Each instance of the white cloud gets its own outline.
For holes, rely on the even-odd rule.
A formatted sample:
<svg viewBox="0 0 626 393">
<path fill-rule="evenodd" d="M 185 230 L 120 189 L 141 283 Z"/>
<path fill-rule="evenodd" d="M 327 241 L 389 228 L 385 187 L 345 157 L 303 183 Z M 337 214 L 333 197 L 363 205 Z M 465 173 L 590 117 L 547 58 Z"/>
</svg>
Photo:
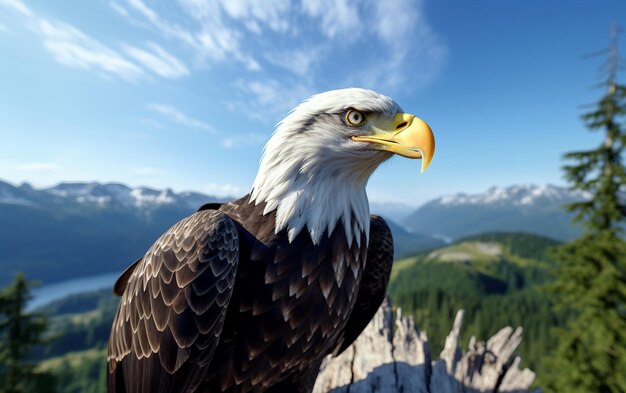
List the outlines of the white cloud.
<svg viewBox="0 0 626 393">
<path fill-rule="evenodd" d="M 289 0 L 258 1 L 256 0 L 227 0 L 220 3 L 225 11 L 231 18 L 245 21 L 247 27 L 251 30 L 260 32 L 260 26 L 264 25 L 273 31 L 280 32 L 286 31 L 289 26 L 287 21 L 286 14 L 290 9 L 291 5 Z"/>
<path fill-rule="evenodd" d="M 361 34 L 363 25 L 361 21 L 361 11 L 359 8 L 359 1 L 339 0 L 302 0 L 302 7 L 305 13 L 314 18 L 319 18 L 321 22 L 321 32 L 329 38 L 333 38 L 340 33 L 344 37 L 355 39 Z M 387 2 L 376 2 L 379 4 Z"/>
<path fill-rule="evenodd" d="M 323 51 L 321 46 L 311 48 L 305 48 L 268 52 L 264 58 L 270 63 L 285 69 L 299 76 L 308 76 L 314 73 L 312 67 L 323 59 Z"/>
<path fill-rule="evenodd" d="M 402 90 L 409 90 L 421 87 L 435 79 L 441 71 L 446 63 L 448 52 L 447 48 L 440 36 L 433 31 L 423 12 L 422 1 L 408 0 L 389 0 L 375 3 L 374 13 L 368 17 L 376 39 L 380 41 L 382 54 L 378 53 L 373 61 L 368 61 L 370 65 L 356 70 L 344 79 L 343 84 L 348 85 L 356 85 L 393 91 Z"/>
<path fill-rule="evenodd" d="M 280 99 L 283 95 L 283 91 L 282 87 L 278 82 L 274 80 L 262 81 L 255 80 L 248 82 L 245 86 L 249 92 L 256 96 L 258 102 L 262 104 L 267 104 L 279 102 Z"/>
<path fill-rule="evenodd" d="M 161 18 L 154 10 L 149 7 L 141 0 L 128 0 L 129 5 L 146 19 L 161 33 L 165 36 L 178 39 L 189 45 L 193 46 L 197 45 L 194 35 L 180 26 L 179 25 L 170 23 Z"/>
<path fill-rule="evenodd" d="M 236 75 L 237 80 L 225 82 L 236 88 L 224 97 L 239 107 L 247 107 L 250 117 L 267 119 L 269 115 L 283 115 L 314 91 L 345 86 L 360 86 L 377 90 L 393 95 L 400 91 L 414 90 L 435 79 L 443 68 L 447 57 L 447 46 L 427 21 L 421 0 L 391 0 L 373 3 L 362 0 L 277 0 L 260 2 L 253 0 L 181 0 L 157 6 L 142 0 L 109 0 L 110 7 L 137 29 L 150 29 L 139 37 L 152 36 L 147 44 L 125 43 L 116 48 L 107 45 L 66 23 L 54 22 L 34 16 L 30 19 L 43 39 L 45 48 L 61 63 L 71 67 L 89 69 L 130 81 L 140 80 L 152 74 L 163 78 L 176 79 L 191 75 L 191 66 L 221 65 L 228 69 L 227 75 Z M 161 105 L 159 110 L 152 108 L 171 120 L 192 128 L 210 130 L 208 124 L 188 117 L 172 107 Z M 0 4 L 29 15 L 34 15 L 20 0 L 0 0 Z M 182 44 L 172 50 L 171 43 Z M 289 72 L 277 72 L 276 66 Z M 154 31 L 163 39 L 154 38 Z"/>
<path fill-rule="evenodd" d="M 143 16 L 139 17 L 133 13 L 132 14 L 132 9 L 120 3 L 121 2 L 111 1 L 109 4 L 112 10 L 117 14 L 127 21 L 131 25 L 137 28 L 146 29 L 150 28 L 151 23 L 144 20 Z"/>
<path fill-rule="evenodd" d="M 402 50 L 406 51 L 410 50 L 419 52 L 420 55 L 425 57 L 440 56 L 446 49 L 440 38 L 432 29 L 423 12 L 422 5 L 422 1 L 406 0 L 388 0 L 383 4 L 377 1 L 375 11 L 376 31 L 381 40 L 391 47 L 396 54 Z"/>
<path fill-rule="evenodd" d="M 120 15 L 128 19 L 130 18 L 130 15 L 126 9 L 126 8 L 115 2 L 111 1 L 109 4 L 114 11 Z"/>
<path fill-rule="evenodd" d="M 172 122 L 191 128 L 214 132 L 214 129 L 208 124 L 200 120 L 190 117 L 183 113 L 179 110 L 172 106 L 168 105 L 152 103 L 147 105 L 148 109 L 158 113 Z"/>
<path fill-rule="evenodd" d="M 149 42 L 146 48 L 141 48 L 127 44 L 122 45 L 124 50 L 128 57 L 118 51 L 104 44 L 68 23 L 41 18 L 37 16 L 19 0 L 0 0 L 0 6 L 5 6 L 29 17 L 27 25 L 42 37 L 44 48 L 53 55 L 58 62 L 70 67 L 93 70 L 108 76 L 114 76 L 129 81 L 135 81 L 146 74 L 143 68 L 128 58 L 129 57 L 157 75 L 166 78 L 178 78 L 189 75 L 190 71 L 184 63 L 169 53 L 156 43 Z M 144 6 L 141 0 L 131 0 L 142 13 L 158 23 L 158 17 L 151 10 Z M 110 5 L 114 11 L 133 22 L 128 10 L 112 0 Z M 9 31 L 6 27 L 0 24 L 0 31 Z"/>
<path fill-rule="evenodd" d="M 247 108 L 246 115 L 252 119 L 261 120 L 266 122 L 276 120 L 271 118 L 271 116 L 284 116 L 292 109 L 302 101 L 310 96 L 312 92 L 311 88 L 307 85 L 296 83 L 284 83 L 274 79 L 266 79 L 264 80 L 239 80 L 234 84 L 246 97 L 247 102 L 236 104 L 237 108 Z"/>
<path fill-rule="evenodd" d="M 29 17 L 33 16 L 33 14 L 31 10 L 24 4 L 19 0 L 0 0 L 0 6 L 2 6 L 13 9 L 13 10 L 18 12 L 24 15 Z"/>
<path fill-rule="evenodd" d="M 242 60 L 244 64 L 249 71 L 258 71 L 262 70 L 262 67 L 254 58 L 250 57 L 246 57 L 244 56 Z"/>
<path fill-rule="evenodd" d="M 190 73 L 187 67 L 182 62 L 155 43 L 148 43 L 148 47 L 150 51 L 131 46 L 125 46 L 124 49 L 126 53 L 144 66 L 152 71 L 161 77 L 174 79 L 189 75 Z"/>
<path fill-rule="evenodd" d="M 203 27 L 203 31 L 197 35 L 197 38 L 202 57 L 220 61 L 226 59 L 229 54 L 235 56 L 235 58 L 240 59 L 243 57 L 239 47 L 240 35 L 237 31 L 229 29 L 220 24 L 213 25 L 206 22 Z"/>
<path fill-rule="evenodd" d="M 185 13 L 175 21 L 158 13 L 142 0 L 127 0 L 130 8 L 165 37 L 177 39 L 185 44 L 201 62 L 230 64 L 239 63 L 247 71 L 254 71 L 296 91 L 319 90 L 316 86 L 332 87 L 358 85 L 385 91 L 391 94 L 399 90 L 419 87 L 436 78 L 445 63 L 447 52 L 446 46 L 430 26 L 424 14 L 422 0 L 393 0 L 372 3 L 361 0 L 278 0 L 261 2 L 253 0 L 180 0 L 176 3 Z M 239 77 L 245 81 L 257 102 L 269 103 L 267 87 L 262 92 L 253 82 L 262 78 L 243 74 Z M 267 72 L 267 64 L 289 70 L 288 74 L 278 75 Z M 190 19 L 195 23 L 183 23 L 184 18 Z"/>
<path fill-rule="evenodd" d="M 240 187 L 230 184 L 209 183 L 204 186 L 202 191 L 213 196 L 221 197 L 234 196 L 238 196 L 244 193 Z"/>
<path fill-rule="evenodd" d="M 250 54 L 241 49 L 242 34 L 237 28 L 225 24 L 223 18 L 223 4 L 199 0 L 180 0 L 180 4 L 184 12 L 199 25 L 199 29 L 193 30 L 171 22 L 163 18 L 154 10 L 148 6 L 141 0 L 128 0 L 128 5 L 139 14 L 164 37 L 177 39 L 193 50 L 195 55 L 202 61 L 208 60 L 218 62 L 234 60 L 240 63 L 249 71 L 258 71 L 262 69 L 261 64 Z M 126 18 L 132 20 L 127 12 Z M 235 7 L 232 12 L 237 12 Z"/>
<path fill-rule="evenodd" d="M 55 163 L 49 162 L 29 162 L 31 163 L 26 163 L 18 165 L 18 169 L 35 172 L 41 172 L 46 173 L 54 171 L 58 169 L 59 165 Z"/>
<path fill-rule="evenodd" d="M 145 74 L 143 70 L 135 64 L 125 58 L 114 50 L 102 44 L 71 25 L 61 22 L 53 22 L 40 18 L 38 26 L 39 31 L 43 38 L 45 48 L 52 53 L 57 61 L 70 67 L 88 69 L 92 69 L 130 81 L 134 81 Z"/>
</svg>

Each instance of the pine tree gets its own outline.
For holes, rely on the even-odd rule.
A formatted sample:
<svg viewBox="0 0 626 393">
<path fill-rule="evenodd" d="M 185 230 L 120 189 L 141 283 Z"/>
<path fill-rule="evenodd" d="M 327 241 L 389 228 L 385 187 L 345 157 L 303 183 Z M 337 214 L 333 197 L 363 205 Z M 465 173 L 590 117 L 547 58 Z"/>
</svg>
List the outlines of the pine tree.
<svg viewBox="0 0 626 393">
<path fill-rule="evenodd" d="M 34 368 L 34 364 L 29 361 L 30 352 L 33 346 L 47 343 L 49 341 L 43 337 L 47 326 L 45 315 L 38 313 L 25 313 L 25 306 L 31 297 L 29 292 L 32 285 L 21 273 L 16 275 L 12 284 L 0 291 L 0 392 L 12 393 L 23 392 L 47 392 L 54 391 L 55 383 L 51 376 L 43 373 L 37 373 Z"/>
<path fill-rule="evenodd" d="M 608 78 L 606 85 L 608 90 L 591 112 L 583 115 L 583 120 L 591 131 L 600 131 L 604 133 L 602 142 L 596 149 L 567 153 L 564 158 L 574 163 L 564 166 L 565 175 L 574 190 L 584 191 L 585 199 L 569 205 L 568 209 L 575 213 L 575 220 L 584 224 L 585 232 L 581 237 L 558 248 L 553 256 L 558 263 L 557 279 L 552 288 L 557 295 L 559 309 L 570 317 L 565 327 L 556 331 L 558 346 L 548 362 L 549 373 L 545 376 L 548 390 L 558 392 L 626 392 L 626 243 L 624 239 L 624 225 L 626 221 L 626 170 L 622 161 L 626 145 L 626 127 L 623 123 L 626 113 L 626 86 L 616 83 L 617 65 L 617 28 L 613 25 Z"/>
</svg>

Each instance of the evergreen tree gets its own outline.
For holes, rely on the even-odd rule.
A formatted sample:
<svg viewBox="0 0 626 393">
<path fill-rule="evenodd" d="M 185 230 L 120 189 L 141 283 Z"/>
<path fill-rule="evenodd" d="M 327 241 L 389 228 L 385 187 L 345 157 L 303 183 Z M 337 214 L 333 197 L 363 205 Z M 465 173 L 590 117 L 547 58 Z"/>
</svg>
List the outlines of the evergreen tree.
<svg viewBox="0 0 626 393">
<path fill-rule="evenodd" d="M 623 231 L 626 218 L 626 170 L 622 161 L 626 145 L 626 127 L 623 122 L 626 115 L 626 86 L 616 83 L 617 59 L 616 29 L 613 25 L 609 73 L 607 93 L 603 96 L 592 111 L 581 117 L 591 131 L 600 131 L 604 134 L 602 143 L 596 149 L 567 153 L 564 158 L 574 163 L 564 166 L 565 176 L 575 190 L 585 191 L 586 200 L 568 205 L 568 210 L 575 212 L 575 220 L 584 223 L 586 229 L 582 237 L 557 248 L 554 256 L 558 264 L 556 281 L 552 288 L 557 295 L 559 307 L 569 315 L 569 321 L 564 328 L 556 330 L 558 345 L 548 362 L 549 372 L 546 378 L 549 390 L 559 392 L 626 392 L 626 244 Z"/>
<path fill-rule="evenodd" d="M 43 373 L 37 373 L 34 368 L 34 364 L 28 360 L 33 346 L 48 343 L 44 336 L 47 325 L 46 317 L 39 313 L 25 313 L 26 302 L 31 298 L 29 291 L 32 284 L 26 280 L 25 276 L 21 273 L 16 275 L 12 284 L 0 291 L 0 392 L 12 393 L 23 392 L 47 392 L 54 391 L 55 382 L 51 376 Z"/>
</svg>

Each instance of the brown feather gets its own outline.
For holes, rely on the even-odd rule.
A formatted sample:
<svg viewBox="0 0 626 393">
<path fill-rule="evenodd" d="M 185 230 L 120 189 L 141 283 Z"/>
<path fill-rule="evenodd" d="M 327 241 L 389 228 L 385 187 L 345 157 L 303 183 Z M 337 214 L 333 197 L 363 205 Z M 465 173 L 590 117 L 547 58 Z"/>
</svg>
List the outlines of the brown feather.
<svg viewBox="0 0 626 393">
<path fill-rule="evenodd" d="M 263 214 L 266 205 L 254 203 L 247 197 L 219 206 L 211 205 L 175 225 L 157 241 L 135 268 L 140 274 L 130 275 L 112 332 L 109 350 L 110 385 L 118 386 L 118 391 L 139 391 L 148 388 L 155 392 L 180 391 L 178 386 L 205 392 L 261 392 L 272 387 L 273 391 L 308 391 L 322 359 L 329 353 L 342 351 L 357 337 L 374 314 L 384 295 L 391 267 L 393 248 L 389 229 L 381 218 L 371 218 L 369 246 L 364 232 L 357 235 L 360 241 L 347 241 L 343 225 L 336 225 L 332 233 L 324 235 L 316 246 L 305 229 L 290 243 L 285 231 L 274 232 L 275 212 Z"/>
<path fill-rule="evenodd" d="M 224 214 L 216 211 L 202 211 L 182 220 L 167 231 L 136 264 L 132 273 L 125 272 L 119 282 L 126 280 L 125 290 L 113 326 L 109 343 L 109 391 L 130 391 L 165 392 L 174 386 L 178 388 L 195 389 L 205 376 L 208 365 L 218 342 L 229 300 L 233 291 L 239 253 L 237 224 Z"/>
</svg>

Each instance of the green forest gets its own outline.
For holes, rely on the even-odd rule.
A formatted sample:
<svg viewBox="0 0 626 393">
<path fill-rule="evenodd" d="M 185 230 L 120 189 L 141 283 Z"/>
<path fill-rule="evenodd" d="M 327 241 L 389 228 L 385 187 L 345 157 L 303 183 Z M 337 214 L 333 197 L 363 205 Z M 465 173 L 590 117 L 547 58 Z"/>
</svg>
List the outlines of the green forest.
<svg viewBox="0 0 626 393">
<path fill-rule="evenodd" d="M 461 240 L 448 247 L 396 262 L 394 276 L 388 289 L 395 305 L 414 317 L 417 326 L 427 332 L 433 353 L 440 352 L 457 310 L 462 309 L 466 311 L 462 337 L 462 342 L 467 344 L 472 335 L 484 341 L 505 326 L 523 326 L 524 338 L 520 350 L 525 365 L 541 374 L 541 358 L 555 345 L 550 338 L 550 329 L 558 324 L 563 319 L 553 312 L 544 285 L 553 279 L 551 272 L 553 265 L 547 254 L 550 248 L 558 243 L 549 239 L 529 234 L 512 234 L 501 233 L 483 235 Z M 481 251 L 481 246 L 492 248 Z"/>
</svg>

